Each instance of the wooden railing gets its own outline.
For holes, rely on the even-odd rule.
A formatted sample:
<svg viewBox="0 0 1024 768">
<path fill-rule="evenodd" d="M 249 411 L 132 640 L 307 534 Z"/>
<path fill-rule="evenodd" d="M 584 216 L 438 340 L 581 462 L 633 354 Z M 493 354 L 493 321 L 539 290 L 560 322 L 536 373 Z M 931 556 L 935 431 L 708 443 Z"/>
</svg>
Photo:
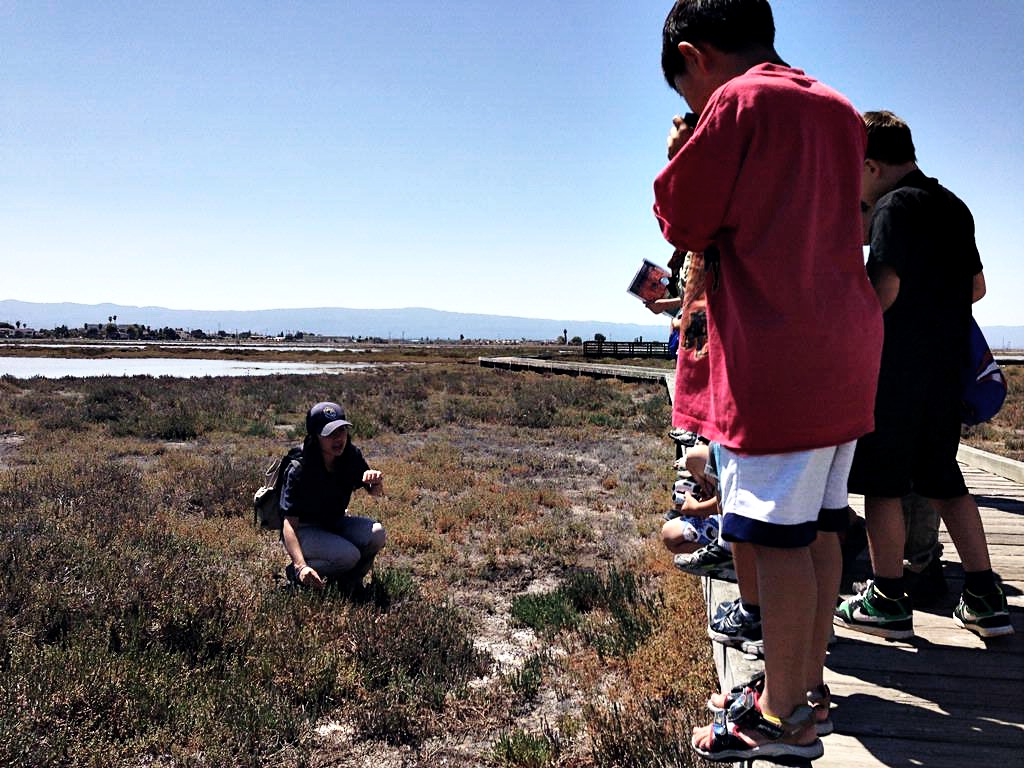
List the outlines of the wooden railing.
<svg viewBox="0 0 1024 768">
<path fill-rule="evenodd" d="M 625 358 L 629 357 L 644 358 L 671 358 L 667 342 L 639 342 L 587 341 L 582 344 L 584 357 L 602 357 Z"/>
</svg>

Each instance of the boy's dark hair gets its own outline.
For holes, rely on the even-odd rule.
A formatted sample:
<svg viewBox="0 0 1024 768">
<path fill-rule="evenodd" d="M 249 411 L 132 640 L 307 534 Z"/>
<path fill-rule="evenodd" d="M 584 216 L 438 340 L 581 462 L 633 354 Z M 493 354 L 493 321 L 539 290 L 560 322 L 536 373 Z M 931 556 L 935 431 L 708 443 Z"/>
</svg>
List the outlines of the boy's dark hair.
<svg viewBox="0 0 1024 768">
<path fill-rule="evenodd" d="M 696 45 L 707 43 L 724 52 L 736 52 L 759 46 L 774 47 L 775 27 L 769 0 L 678 0 L 668 14 L 663 28 L 662 69 L 666 80 L 671 88 L 675 88 L 674 79 L 685 72 L 685 62 L 678 49 L 679 43 L 684 41 Z"/>
<path fill-rule="evenodd" d="M 867 131 L 866 159 L 897 165 L 916 161 L 916 153 L 909 125 L 891 111 L 871 111 L 864 113 L 863 118 Z"/>
</svg>

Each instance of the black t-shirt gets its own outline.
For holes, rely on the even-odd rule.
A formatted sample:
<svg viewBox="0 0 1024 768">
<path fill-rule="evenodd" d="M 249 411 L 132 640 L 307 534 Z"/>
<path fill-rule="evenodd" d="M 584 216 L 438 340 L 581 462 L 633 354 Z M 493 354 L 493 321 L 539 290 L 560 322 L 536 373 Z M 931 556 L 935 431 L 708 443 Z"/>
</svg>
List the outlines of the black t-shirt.
<svg viewBox="0 0 1024 768">
<path fill-rule="evenodd" d="M 353 491 L 365 486 L 362 480 L 363 474 L 369 467 L 360 450 L 350 442 L 335 463 L 333 472 L 327 472 L 319 458 L 308 457 L 301 465 L 287 470 L 281 495 L 280 506 L 285 517 L 298 517 L 300 523 L 330 529 L 338 519 L 344 516 Z"/>
<path fill-rule="evenodd" d="M 885 331 L 882 373 L 896 369 L 920 375 L 929 372 L 957 372 L 967 355 L 974 276 L 983 270 L 975 241 L 973 217 L 965 204 L 936 181 L 916 169 L 899 181 L 899 185 L 879 200 L 872 215 L 869 232 L 870 248 L 867 270 L 872 283 L 877 282 L 882 264 L 892 268 L 900 279 L 898 297 L 884 315 Z"/>
</svg>

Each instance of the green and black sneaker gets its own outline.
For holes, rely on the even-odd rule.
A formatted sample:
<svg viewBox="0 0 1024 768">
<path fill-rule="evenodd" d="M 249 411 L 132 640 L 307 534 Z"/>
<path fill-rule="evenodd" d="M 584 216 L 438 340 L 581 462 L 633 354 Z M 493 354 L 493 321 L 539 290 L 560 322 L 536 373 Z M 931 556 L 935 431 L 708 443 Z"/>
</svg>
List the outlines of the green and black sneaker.
<svg viewBox="0 0 1024 768">
<path fill-rule="evenodd" d="M 914 636 L 911 599 L 905 594 L 896 599 L 889 598 L 879 591 L 873 581 L 869 581 L 864 591 L 842 602 L 834 612 L 833 623 L 838 626 L 889 639 L 908 639 Z"/>
<path fill-rule="evenodd" d="M 998 585 L 995 592 L 980 596 L 976 595 L 965 589 L 953 613 L 953 617 L 957 625 L 969 630 L 982 638 L 988 638 L 1009 635 L 1015 633 L 1010 621 L 1006 597 Z"/>
</svg>

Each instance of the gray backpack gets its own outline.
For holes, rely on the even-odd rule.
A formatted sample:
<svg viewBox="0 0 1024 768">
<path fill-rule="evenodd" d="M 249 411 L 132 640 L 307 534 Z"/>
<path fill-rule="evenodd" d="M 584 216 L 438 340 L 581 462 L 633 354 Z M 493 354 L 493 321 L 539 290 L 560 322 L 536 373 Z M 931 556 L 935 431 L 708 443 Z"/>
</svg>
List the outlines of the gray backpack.
<svg viewBox="0 0 1024 768">
<path fill-rule="evenodd" d="M 274 460 L 266 470 L 264 483 L 255 493 L 253 498 L 254 512 L 254 524 L 259 527 L 272 530 L 281 530 L 283 526 L 283 518 L 280 506 L 280 499 L 286 473 L 289 467 L 296 467 L 301 465 L 303 455 L 301 446 L 295 446 L 288 451 L 286 455 Z"/>
</svg>

